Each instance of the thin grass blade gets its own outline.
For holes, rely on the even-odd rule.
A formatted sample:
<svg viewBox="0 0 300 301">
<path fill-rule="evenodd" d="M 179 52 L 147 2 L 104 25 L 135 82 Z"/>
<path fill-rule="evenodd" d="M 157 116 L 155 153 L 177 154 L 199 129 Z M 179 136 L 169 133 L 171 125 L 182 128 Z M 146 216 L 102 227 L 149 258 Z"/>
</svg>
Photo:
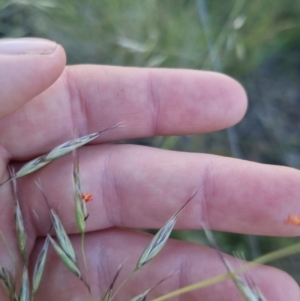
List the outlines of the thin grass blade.
<svg viewBox="0 0 300 301">
<path fill-rule="evenodd" d="M 170 275 L 166 277 L 161 280 L 156 284 L 149 289 L 142 293 L 137 296 L 134 297 L 128 300 L 129 301 L 145 301 L 147 297 L 148 294 L 160 284 L 170 278 L 173 274 L 172 272 Z"/>
<path fill-rule="evenodd" d="M 147 297 L 147 296 L 152 289 L 149 289 L 147 290 L 141 294 L 130 299 L 127 301 L 145 301 Z"/>
<path fill-rule="evenodd" d="M 137 263 L 135 270 L 137 270 L 141 267 L 146 264 L 150 261 L 162 250 L 166 243 L 174 227 L 178 217 L 180 213 L 190 201 L 194 198 L 198 191 L 198 189 L 185 203 L 167 222 L 157 233 L 153 238 L 142 254 Z"/>
<path fill-rule="evenodd" d="M 112 299 L 112 291 L 115 283 L 118 277 L 123 266 L 123 264 L 119 266 L 117 271 L 110 285 L 104 294 L 101 298 L 100 301 L 111 301 Z"/>
<path fill-rule="evenodd" d="M 42 278 L 46 262 L 47 255 L 49 247 L 49 238 L 47 237 L 41 250 L 39 254 L 34 268 L 32 284 L 32 295 L 35 295 L 40 285 Z"/>
</svg>

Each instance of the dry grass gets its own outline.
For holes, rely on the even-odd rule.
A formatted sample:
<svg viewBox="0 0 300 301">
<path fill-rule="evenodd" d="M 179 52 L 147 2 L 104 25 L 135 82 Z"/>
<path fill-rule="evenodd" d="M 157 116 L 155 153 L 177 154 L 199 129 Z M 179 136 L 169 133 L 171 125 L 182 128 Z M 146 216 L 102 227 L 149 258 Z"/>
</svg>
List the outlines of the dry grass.
<svg viewBox="0 0 300 301">
<path fill-rule="evenodd" d="M 5 292 L 12 301 L 21 301 L 34 300 L 34 297 L 39 288 L 43 277 L 49 246 L 52 246 L 63 264 L 84 283 L 89 292 L 91 300 L 94 300 L 91 294 L 91 289 L 88 280 L 88 272 L 87 267 L 84 274 L 79 265 L 75 250 L 61 220 L 56 212 L 51 206 L 49 201 L 46 196 L 40 183 L 37 183 L 37 187 L 43 195 L 49 210 L 52 222 L 51 227 L 35 263 L 32 279 L 29 279 L 28 268 L 28 254 L 26 246 L 27 236 L 21 209 L 18 201 L 17 179 L 41 168 L 55 159 L 72 152 L 74 160 L 73 167 L 74 215 L 78 229 L 82 236 L 82 254 L 85 259 L 84 242 L 85 224 L 89 214 L 85 203 L 90 200 L 91 196 L 83 193 L 81 188 L 79 162 L 78 156 L 75 150 L 98 137 L 101 132 L 93 133 L 67 142 L 60 145 L 47 154 L 29 162 L 16 173 L 10 167 L 10 179 L 5 182 L 12 182 L 15 206 L 15 227 L 16 239 L 23 265 L 23 271 L 20 291 L 16 290 L 17 279 L 14 279 L 12 272 L 0 265 L 0 281 Z M 233 270 L 220 252 L 213 234 L 203 222 L 204 230 L 209 241 L 216 250 L 227 269 L 228 273 L 180 289 L 155 299 L 152 301 L 163 301 L 175 296 L 211 285 L 227 279 L 231 277 L 242 297 L 247 301 L 262 301 L 266 300 L 253 280 L 246 276 L 242 277 L 237 274 L 244 272 L 258 263 L 261 263 L 293 254 L 299 251 L 299 245 L 295 245 L 272 253 L 264 256 L 256 261 L 243 265 L 237 270 Z M 153 237 L 142 253 L 131 273 L 127 275 L 118 287 L 114 289 L 115 283 L 121 271 L 122 264 L 118 269 L 111 283 L 107 289 L 103 294 L 100 301 L 112 301 L 118 294 L 121 290 L 123 286 L 131 277 L 136 272 L 155 258 L 162 250 L 167 242 L 179 216 L 182 211 L 193 199 L 200 189 L 197 189 L 162 227 Z M 162 275 L 162 279 L 155 285 L 146 290 L 141 294 L 130 299 L 131 301 L 146 300 L 148 294 L 164 281 L 173 275 L 166 276 Z M 50 235 L 51 230 L 54 230 L 55 238 Z M 111 127 L 105 130 L 115 128 Z"/>
</svg>

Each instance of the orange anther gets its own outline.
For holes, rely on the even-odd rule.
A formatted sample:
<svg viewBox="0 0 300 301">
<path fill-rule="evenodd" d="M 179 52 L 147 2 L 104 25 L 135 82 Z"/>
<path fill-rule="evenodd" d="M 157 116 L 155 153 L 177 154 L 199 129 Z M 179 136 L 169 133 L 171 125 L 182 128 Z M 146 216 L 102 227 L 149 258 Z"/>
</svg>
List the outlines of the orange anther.
<svg viewBox="0 0 300 301">
<path fill-rule="evenodd" d="M 92 194 L 83 194 L 82 197 L 83 199 L 86 203 L 92 201 Z"/>
<path fill-rule="evenodd" d="M 288 217 L 288 219 L 286 221 L 287 224 L 295 225 L 300 226 L 300 216 L 292 214 L 291 213 Z"/>
</svg>

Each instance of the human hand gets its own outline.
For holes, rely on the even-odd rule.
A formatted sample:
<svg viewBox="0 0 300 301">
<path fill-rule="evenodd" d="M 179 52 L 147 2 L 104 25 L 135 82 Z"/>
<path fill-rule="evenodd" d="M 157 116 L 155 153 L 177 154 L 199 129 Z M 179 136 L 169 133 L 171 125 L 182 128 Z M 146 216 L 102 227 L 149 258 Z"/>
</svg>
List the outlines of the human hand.
<svg viewBox="0 0 300 301">
<path fill-rule="evenodd" d="M 209 225 L 216 230 L 277 236 L 299 235 L 299 228 L 285 225 L 284 221 L 290 213 L 297 212 L 298 205 L 300 173 L 290 168 L 265 165 L 205 154 L 182 153 L 132 145 L 101 144 L 122 140 L 159 135 L 180 135 L 204 133 L 229 127 L 241 119 L 246 110 L 246 96 L 240 85 L 229 77 L 211 72 L 180 70 L 126 68 L 102 66 L 77 66 L 65 67 L 65 55 L 62 47 L 43 40 L 3 40 L 0 45 L 0 183 L 8 177 L 7 166 L 10 162 L 17 168 L 27 161 L 47 152 L 59 144 L 74 138 L 74 129 L 81 136 L 103 129 L 123 121 L 125 126 L 102 134 L 92 145 L 86 146 L 79 151 L 82 185 L 85 192 L 93 194 L 93 201 L 88 205 L 90 214 L 87 224 L 86 252 L 93 296 L 98 300 L 109 284 L 120 263 L 127 259 L 120 278 L 131 271 L 149 240 L 149 235 L 119 227 L 142 228 L 160 228 L 197 188 L 204 187 L 181 214 L 176 225 L 177 229 L 199 229 L 201 222 L 201 202 L 206 202 Z M 75 222 L 72 195 L 72 156 L 64 156 L 39 171 L 18 180 L 18 190 L 28 236 L 28 247 L 32 265 L 51 223 L 49 211 L 35 183 L 39 178 L 50 204 L 56 209 L 80 255 L 80 239 Z M 226 272 L 215 251 L 203 246 L 170 240 L 159 256 L 133 276 L 116 300 L 125 300 L 147 289 L 174 270 L 179 272 L 155 290 L 151 296 L 157 296 L 175 289 Z M 89 294 L 81 282 L 67 270 L 51 248 L 41 287 L 35 300 L 87 300 Z M 15 237 L 13 213 L 14 205 L 11 184 L 0 186 L 0 229 L 4 234 L 15 261 L 11 257 L 4 243 L 0 243 L 0 263 L 20 277 L 22 266 Z M 267 298 L 274 301 L 299 300 L 299 288 L 292 278 L 279 270 L 267 267 L 258 267 L 249 273 Z M 241 296 L 230 280 L 217 285 L 185 295 L 182 299 L 195 300 L 241 300 Z M 1 300 L 7 298 L 0 288 Z"/>
</svg>

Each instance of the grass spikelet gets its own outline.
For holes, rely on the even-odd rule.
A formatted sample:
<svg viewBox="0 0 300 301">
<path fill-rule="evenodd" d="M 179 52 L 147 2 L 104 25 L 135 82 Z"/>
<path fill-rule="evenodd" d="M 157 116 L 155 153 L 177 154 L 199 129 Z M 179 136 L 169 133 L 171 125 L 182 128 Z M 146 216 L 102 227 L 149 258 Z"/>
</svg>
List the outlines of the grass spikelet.
<svg viewBox="0 0 300 301">
<path fill-rule="evenodd" d="M 195 196 L 199 190 L 198 188 L 192 195 L 182 206 L 167 222 L 156 234 L 148 245 L 143 252 L 138 261 L 136 265 L 134 270 L 128 275 L 120 285 L 116 291 L 114 297 L 123 286 L 131 277 L 131 276 L 143 266 L 149 262 L 162 250 L 166 243 L 174 227 L 178 217 L 181 212 L 186 206 Z"/>
<path fill-rule="evenodd" d="M 76 263 L 70 258 L 56 241 L 49 235 L 48 234 L 48 238 L 55 250 L 61 259 L 70 271 L 74 274 L 79 278 L 81 279 L 82 277 L 81 273 Z"/>
<path fill-rule="evenodd" d="M 21 210 L 18 202 L 16 202 L 15 209 L 15 215 L 17 234 L 17 238 L 19 247 L 21 254 L 22 259 L 24 263 L 25 263 L 27 259 L 27 255 L 26 244 L 27 238 L 25 230 L 24 223 Z"/>
<path fill-rule="evenodd" d="M 156 298 L 151 301 L 164 301 L 196 290 L 206 288 L 212 285 L 219 283 L 228 279 L 232 279 L 234 277 L 238 274 L 243 273 L 258 265 L 264 264 L 279 259 L 296 254 L 300 252 L 300 243 L 297 243 L 290 246 L 280 249 L 261 256 L 257 258 L 251 262 L 248 262 L 237 269 L 229 273 L 222 274 L 196 283 L 188 285 L 168 293 L 162 296 Z"/>
<path fill-rule="evenodd" d="M 17 299 L 16 293 L 15 290 L 15 283 L 11 274 L 8 270 L 1 265 L 0 266 L 0 281 L 5 292 L 9 297 L 12 300 Z"/>
<path fill-rule="evenodd" d="M 55 211 L 50 205 L 43 189 L 40 183 L 36 182 L 37 187 L 39 188 L 42 193 L 48 207 L 49 208 L 52 221 L 52 224 L 59 243 L 64 252 L 73 262 L 77 262 L 76 257 L 75 251 L 69 238 L 63 226 L 63 225 Z"/>
<path fill-rule="evenodd" d="M 39 254 L 35 265 L 33 274 L 32 283 L 32 295 L 34 296 L 36 293 L 40 285 L 42 278 L 45 266 L 47 255 L 49 247 L 49 238 L 47 237 Z"/>
<path fill-rule="evenodd" d="M 89 286 L 86 282 L 82 275 L 78 266 L 76 262 L 75 262 L 71 259 L 54 239 L 49 235 L 48 234 L 48 239 L 49 239 L 56 252 L 62 261 L 69 270 L 71 272 L 75 275 L 85 284 L 89 291 L 90 291 L 90 287 Z"/>
<path fill-rule="evenodd" d="M 78 138 L 71 140 L 60 145 L 56 147 L 52 150 L 45 156 L 46 160 L 47 160 L 51 161 L 55 159 L 63 156 L 88 143 L 97 138 L 100 134 L 108 129 L 102 130 L 104 131 L 94 133 Z"/>
<path fill-rule="evenodd" d="M 47 204 L 49 208 L 52 220 L 52 224 L 56 234 L 59 244 L 49 235 L 47 236 L 52 245 L 62 261 L 70 271 L 83 281 L 90 293 L 90 288 L 86 281 L 83 277 L 81 272 L 79 268 L 74 248 L 63 226 L 63 225 L 55 211 L 51 207 L 43 190 L 40 183 L 35 183 L 41 191 Z"/>
<path fill-rule="evenodd" d="M 17 236 L 17 240 L 22 259 L 24 263 L 26 262 L 27 258 L 27 253 L 26 244 L 27 238 L 25 229 L 23 216 L 21 210 L 19 203 L 17 191 L 17 185 L 16 180 L 14 177 L 14 171 L 11 167 L 10 172 L 10 173 L 13 178 L 13 182 L 12 180 L 13 186 L 13 190 L 15 205 L 15 221 Z"/>
<path fill-rule="evenodd" d="M 79 168 L 79 164 L 77 155 L 74 151 L 74 156 L 73 177 L 73 187 L 74 193 L 75 213 L 77 225 L 77 226 L 81 234 L 85 234 L 85 228 L 87 215 L 88 215 L 86 206 L 86 202 L 83 196 L 84 196 L 82 192 L 80 179 Z"/>
<path fill-rule="evenodd" d="M 77 262 L 76 257 L 75 251 L 69 238 L 63 226 L 63 225 L 58 216 L 53 209 L 50 209 L 54 229 L 61 248 L 62 248 L 64 252 L 73 262 Z"/>
<path fill-rule="evenodd" d="M 88 217 L 86 202 L 90 201 L 92 195 L 88 194 L 83 194 L 81 187 L 80 175 L 79 168 L 79 161 L 77 151 L 73 151 L 74 160 L 73 167 L 73 187 L 74 199 L 75 215 L 77 226 L 78 229 L 81 234 L 81 247 L 84 264 L 87 271 L 87 265 L 84 247 L 85 231 L 86 225 L 86 221 Z"/>
<path fill-rule="evenodd" d="M 112 299 L 112 291 L 115 283 L 118 277 L 123 266 L 123 264 L 119 266 L 115 275 L 110 285 L 104 294 L 101 298 L 100 301 L 111 301 Z"/>
<path fill-rule="evenodd" d="M 19 299 L 19 301 L 29 301 L 30 299 L 30 289 L 29 282 L 28 271 L 26 267 L 24 267 L 23 272 L 22 278 L 21 291 Z"/>
<path fill-rule="evenodd" d="M 0 186 L 10 181 L 14 178 L 20 178 L 40 169 L 54 160 L 65 155 L 86 144 L 97 138 L 102 133 L 115 128 L 121 126 L 121 122 L 115 125 L 107 128 L 101 131 L 86 135 L 79 138 L 73 139 L 62 144 L 56 147 L 48 153 L 30 161 L 23 166 L 13 177 L 11 177 L 0 184 Z"/>
<path fill-rule="evenodd" d="M 262 294 L 256 285 L 252 282 L 253 283 L 248 283 L 245 281 L 240 277 L 233 273 L 234 270 L 229 263 L 222 254 L 213 235 L 212 231 L 209 230 L 207 226 L 203 223 L 203 228 L 207 238 L 210 244 L 214 247 L 218 254 L 221 260 L 224 264 L 228 272 L 233 274 L 231 275 L 233 275 L 232 279 L 238 290 L 239 290 L 245 301 L 266 301 L 265 297 Z"/>
<path fill-rule="evenodd" d="M 31 161 L 30 161 L 23 166 L 21 168 L 14 176 L 15 177 L 8 179 L 11 180 L 14 178 L 19 178 L 34 172 L 35 171 L 43 167 L 49 163 L 50 162 L 45 159 L 45 156 L 41 156 L 37 158 Z"/>
<path fill-rule="evenodd" d="M 185 203 L 167 222 L 157 233 L 153 238 L 142 254 L 137 263 L 135 270 L 137 270 L 141 267 L 146 264 L 150 261 L 162 250 L 166 243 L 174 227 L 178 217 L 180 213 L 190 201 L 194 198 L 198 191 L 198 189 Z"/>
</svg>

